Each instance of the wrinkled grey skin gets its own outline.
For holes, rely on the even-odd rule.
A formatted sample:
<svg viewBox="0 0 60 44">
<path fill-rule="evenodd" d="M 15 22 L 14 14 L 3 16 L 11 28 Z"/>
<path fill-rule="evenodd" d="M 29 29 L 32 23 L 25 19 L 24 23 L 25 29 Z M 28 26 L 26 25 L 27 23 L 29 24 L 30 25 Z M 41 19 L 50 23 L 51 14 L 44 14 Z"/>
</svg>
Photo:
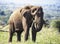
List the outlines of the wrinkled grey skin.
<svg viewBox="0 0 60 44">
<path fill-rule="evenodd" d="M 32 25 L 32 39 L 35 43 L 36 39 L 36 35 L 38 31 L 39 32 L 42 28 L 44 22 L 43 19 L 43 11 L 42 7 L 40 7 L 36 6 L 38 7 L 34 7 L 30 8 L 32 9 L 32 14 L 34 19 Z"/>
<path fill-rule="evenodd" d="M 9 27 L 10 25 L 9 32 L 9 42 L 12 42 L 12 38 L 14 33 L 16 32 L 17 34 L 17 41 L 21 41 L 21 34 L 24 30 L 25 36 L 25 41 L 29 40 L 28 39 L 29 31 L 29 27 L 30 29 L 33 19 L 32 21 L 32 17 L 30 7 L 29 7 L 25 6 L 27 7 L 17 9 L 17 10 L 12 13 L 10 17 L 8 23 L 9 21 Z"/>
<path fill-rule="evenodd" d="M 35 43 L 36 39 L 36 35 L 38 31 L 39 32 L 41 29 L 43 25 L 43 12 L 42 7 L 36 6 L 26 6 L 22 8 L 17 10 L 11 14 L 10 18 L 9 19 L 9 23 L 10 27 L 9 32 L 10 37 L 9 38 L 9 42 L 12 42 L 12 38 L 14 33 L 16 32 L 17 34 L 17 41 L 21 41 L 21 34 L 24 30 L 25 36 L 25 41 L 29 40 L 28 39 L 29 31 L 30 27 L 32 27 L 32 39 Z"/>
</svg>

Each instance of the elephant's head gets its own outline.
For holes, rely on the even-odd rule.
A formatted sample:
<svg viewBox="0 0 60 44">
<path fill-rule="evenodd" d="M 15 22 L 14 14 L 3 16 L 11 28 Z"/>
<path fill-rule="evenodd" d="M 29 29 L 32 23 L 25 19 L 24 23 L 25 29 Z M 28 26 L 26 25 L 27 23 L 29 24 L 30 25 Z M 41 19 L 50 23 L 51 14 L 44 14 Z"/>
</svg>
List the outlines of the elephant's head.
<svg viewBox="0 0 60 44">
<path fill-rule="evenodd" d="M 33 30 L 37 32 L 40 31 L 43 25 L 43 11 L 42 7 L 33 7 L 31 8 L 32 12 L 31 10 L 33 17 L 34 21 L 33 19 L 33 25 L 32 26 Z"/>
<path fill-rule="evenodd" d="M 33 21 L 33 17 L 31 13 L 31 6 L 26 6 L 24 7 L 20 10 L 21 15 L 23 15 L 23 17 L 26 21 L 27 24 L 30 28 Z M 23 23 L 24 22 L 25 22 L 24 20 Z"/>
</svg>

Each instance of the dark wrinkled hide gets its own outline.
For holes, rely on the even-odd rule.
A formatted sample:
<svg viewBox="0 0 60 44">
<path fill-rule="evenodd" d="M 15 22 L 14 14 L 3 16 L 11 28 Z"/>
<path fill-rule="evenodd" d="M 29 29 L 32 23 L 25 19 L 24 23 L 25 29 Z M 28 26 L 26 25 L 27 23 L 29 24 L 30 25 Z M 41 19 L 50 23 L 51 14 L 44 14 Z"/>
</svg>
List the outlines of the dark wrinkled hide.
<svg viewBox="0 0 60 44">
<path fill-rule="evenodd" d="M 17 41 L 21 41 L 21 34 L 24 30 L 25 36 L 25 41 L 29 40 L 28 39 L 29 31 L 29 29 L 32 25 L 32 39 L 35 43 L 36 39 L 36 35 L 38 31 L 39 32 L 42 28 L 43 24 L 43 12 L 42 7 L 36 6 L 26 6 L 23 8 L 19 9 L 12 13 L 10 17 L 8 22 L 9 22 L 10 27 L 9 32 L 10 37 L 9 38 L 9 42 L 12 42 L 12 38 L 14 33 L 16 32 L 17 34 Z"/>
<path fill-rule="evenodd" d="M 43 11 L 42 7 L 32 7 L 32 10 L 34 18 L 32 26 L 32 39 L 35 43 L 36 39 L 36 35 L 38 31 L 39 32 L 42 28 L 44 22 L 43 17 Z"/>
<path fill-rule="evenodd" d="M 10 33 L 9 42 L 12 42 L 12 38 L 14 33 L 16 32 L 17 34 L 17 41 L 21 41 L 21 34 L 24 30 L 25 34 L 25 41 L 28 40 L 29 30 L 30 26 L 31 28 L 32 20 L 32 16 L 30 11 L 31 11 L 29 7 L 25 7 L 21 9 L 19 9 L 14 12 L 13 13 L 10 17 L 8 22 L 9 22 L 10 27 L 9 32 Z"/>
</svg>

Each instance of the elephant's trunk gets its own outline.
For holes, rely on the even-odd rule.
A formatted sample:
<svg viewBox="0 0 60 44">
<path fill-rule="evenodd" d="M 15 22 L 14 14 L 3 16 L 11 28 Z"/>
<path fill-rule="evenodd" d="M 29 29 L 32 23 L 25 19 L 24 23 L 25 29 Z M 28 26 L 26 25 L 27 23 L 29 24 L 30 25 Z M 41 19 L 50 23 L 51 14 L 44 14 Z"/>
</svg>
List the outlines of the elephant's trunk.
<svg viewBox="0 0 60 44">
<path fill-rule="evenodd" d="M 39 23 L 33 22 L 32 26 L 32 30 L 38 32 L 42 29 L 43 23 L 41 22 Z"/>
</svg>

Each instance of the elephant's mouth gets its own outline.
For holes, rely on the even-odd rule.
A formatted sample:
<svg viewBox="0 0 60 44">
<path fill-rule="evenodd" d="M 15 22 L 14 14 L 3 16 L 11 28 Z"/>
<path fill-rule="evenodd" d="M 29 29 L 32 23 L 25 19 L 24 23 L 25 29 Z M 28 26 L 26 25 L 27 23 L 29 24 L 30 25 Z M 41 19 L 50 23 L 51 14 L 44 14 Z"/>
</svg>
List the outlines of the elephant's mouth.
<svg viewBox="0 0 60 44">
<path fill-rule="evenodd" d="M 34 26 L 36 31 L 40 31 L 39 27 L 40 29 L 40 27 L 38 23 L 34 23 Z"/>
<path fill-rule="evenodd" d="M 40 29 L 38 25 L 39 24 L 33 23 L 32 28 L 32 30 L 37 32 L 41 30 Z"/>
<path fill-rule="evenodd" d="M 38 23 L 34 22 L 33 25 L 33 29 L 31 30 L 38 32 L 42 29 L 43 24 L 42 23 Z"/>
</svg>

